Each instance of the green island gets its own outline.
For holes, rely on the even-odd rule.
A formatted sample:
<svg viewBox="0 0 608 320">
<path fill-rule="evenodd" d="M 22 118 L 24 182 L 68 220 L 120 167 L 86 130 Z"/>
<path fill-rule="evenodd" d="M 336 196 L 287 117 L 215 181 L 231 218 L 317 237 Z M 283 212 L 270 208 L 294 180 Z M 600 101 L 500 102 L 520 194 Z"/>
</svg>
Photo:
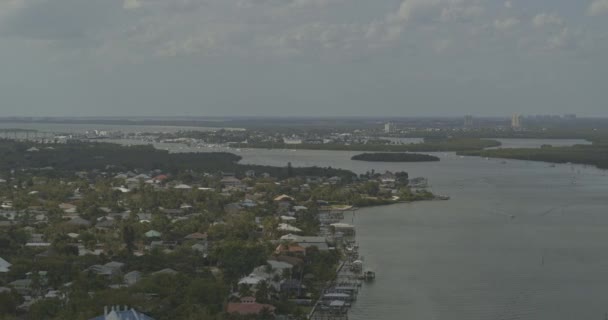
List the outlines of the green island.
<svg viewBox="0 0 608 320">
<path fill-rule="evenodd" d="M 577 164 L 592 165 L 602 169 L 608 169 L 608 143 L 598 141 L 594 141 L 593 145 L 578 145 L 566 147 L 554 147 L 549 145 L 545 145 L 540 148 L 520 148 L 498 149 L 474 151 L 468 151 L 458 152 L 459 155 L 510 159 L 538 161 L 553 163 L 572 163 Z"/>
<path fill-rule="evenodd" d="M 376 152 L 447 152 L 462 151 L 479 150 L 492 147 L 497 147 L 501 145 L 500 141 L 474 138 L 450 138 L 446 139 L 442 138 L 426 138 L 423 143 L 405 144 L 372 143 L 342 144 L 338 143 L 290 144 L 279 142 L 233 143 L 229 146 L 237 148 L 254 148 L 277 149 L 316 150 L 353 151 Z"/>
<path fill-rule="evenodd" d="M 375 162 L 423 162 L 440 161 L 440 158 L 431 155 L 411 153 L 365 153 L 361 154 L 355 155 L 350 160 L 366 161 Z"/>
<path fill-rule="evenodd" d="M 0 289 L 0 319 L 55 319 L 68 320 L 95 319 L 108 306 L 125 305 L 158 320 L 181 319 L 220 320 L 273 319 L 277 316 L 286 316 L 290 319 L 306 319 L 324 288 L 335 279 L 338 267 L 346 258 L 344 243 L 334 236 L 335 228 L 325 220 L 357 207 L 436 199 L 432 193 L 419 186 L 406 172 L 369 172 L 360 175 L 344 170 L 314 167 L 308 168 L 239 165 L 240 157 L 229 153 L 171 153 L 148 146 L 120 146 L 115 144 L 75 142 L 46 144 L 0 140 Z"/>
</svg>

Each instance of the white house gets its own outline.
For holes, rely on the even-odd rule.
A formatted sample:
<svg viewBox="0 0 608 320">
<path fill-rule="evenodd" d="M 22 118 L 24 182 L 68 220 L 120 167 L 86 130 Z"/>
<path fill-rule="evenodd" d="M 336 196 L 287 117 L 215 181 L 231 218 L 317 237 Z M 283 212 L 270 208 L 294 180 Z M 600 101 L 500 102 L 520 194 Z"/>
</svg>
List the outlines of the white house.
<svg viewBox="0 0 608 320">
<path fill-rule="evenodd" d="M 10 267 L 12 266 L 9 262 L 0 257 L 0 273 L 5 273 L 10 271 Z"/>
</svg>

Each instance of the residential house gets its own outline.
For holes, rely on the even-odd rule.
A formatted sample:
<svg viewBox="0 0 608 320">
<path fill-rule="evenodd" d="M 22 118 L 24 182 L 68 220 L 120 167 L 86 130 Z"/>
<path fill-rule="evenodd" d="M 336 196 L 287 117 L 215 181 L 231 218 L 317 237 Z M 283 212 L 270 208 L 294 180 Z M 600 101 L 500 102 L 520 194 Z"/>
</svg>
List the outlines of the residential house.
<svg viewBox="0 0 608 320">
<path fill-rule="evenodd" d="M 123 277 L 123 278 L 125 285 L 130 286 L 134 285 L 135 284 L 139 281 L 140 281 L 142 277 L 142 273 L 138 271 L 133 271 L 126 273 Z"/>
<path fill-rule="evenodd" d="M 122 272 L 121 270 L 124 265 L 124 263 L 112 261 L 103 265 L 93 265 L 86 269 L 86 271 L 92 272 L 98 275 L 103 276 L 110 278 L 121 274 Z"/>
<path fill-rule="evenodd" d="M 31 292 L 32 279 L 19 279 L 9 283 L 8 286 L 12 288 L 16 291 L 21 295 L 29 295 Z"/>
<path fill-rule="evenodd" d="M 275 307 L 271 305 L 267 304 L 262 304 L 255 302 L 255 298 L 248 297 L 241 300 L 241 302 L 230 302 L 227 307 L 227 313 L 232 314 L 238 314 L 244 316 L 257 315 L 261 314 L 265 310 L 273 314 Z"/>
<path fill-rule="evenodd" d="M 144 234 L 147 238 L 160 238 L 162 234 L 162 233 L 159 232 L 155 230 L 150 230 Z"/>
<path fill-rule="evenodd" d="M 79 216 L 76 216 L 68 221 L 66 224 L 74 226 L 82 227 L 86 227 L 84 228 L 91 226 L 91 222 L 88 220 L 84 219 Z"/>
<path fill-rule="evenodd" d="M 0 257 L 0 273 L 6 273 L 10 271 L 10 267 L 12 266 L 9 262 Z"/>
</svg>

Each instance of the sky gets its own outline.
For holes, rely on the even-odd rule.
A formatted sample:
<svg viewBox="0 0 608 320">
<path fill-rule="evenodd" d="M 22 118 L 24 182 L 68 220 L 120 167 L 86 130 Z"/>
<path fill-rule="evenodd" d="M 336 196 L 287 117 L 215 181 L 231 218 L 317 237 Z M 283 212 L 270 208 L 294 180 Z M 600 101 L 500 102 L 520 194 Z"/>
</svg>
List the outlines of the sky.
<svg viewBox="0 0 608 320">
<path fill-rule="evenodd" d="M 0 0 L 0 116 L 383 116 L 504 116 L 512 114 L 558 114 L 573 113 L 583 116 L 608 116 L 608 0 L 180 0 Z"/>
</svg>

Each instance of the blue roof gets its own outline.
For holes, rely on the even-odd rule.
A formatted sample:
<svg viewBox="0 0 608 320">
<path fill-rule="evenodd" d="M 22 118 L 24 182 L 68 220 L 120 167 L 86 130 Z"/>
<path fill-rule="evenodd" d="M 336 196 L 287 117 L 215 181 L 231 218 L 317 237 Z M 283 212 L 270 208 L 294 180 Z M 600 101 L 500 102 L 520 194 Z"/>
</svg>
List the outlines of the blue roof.
<svg viewBox="0 0 608 320">
<path fill-rule="evenodd" d="M 106 316 L 102 315 L 89 320 L 155 320 L 155 319 L 137 311 L 133 309 L 125 311 L 112 311 Z"/>
</svg>

